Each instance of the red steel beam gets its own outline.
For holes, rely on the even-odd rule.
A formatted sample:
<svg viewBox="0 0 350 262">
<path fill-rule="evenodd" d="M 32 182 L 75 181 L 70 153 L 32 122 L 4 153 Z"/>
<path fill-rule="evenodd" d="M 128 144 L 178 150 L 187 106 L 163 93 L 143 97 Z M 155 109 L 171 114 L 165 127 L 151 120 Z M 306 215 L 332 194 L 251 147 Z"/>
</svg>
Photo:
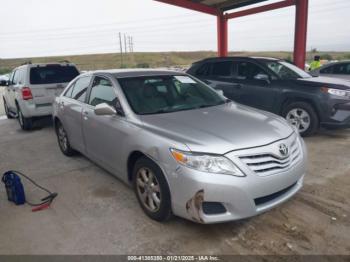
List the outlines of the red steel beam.
<svg viewBox="0 0 350 262">
<path fill-rule="evenodd" d="M 204 4 L 197 3 L 186 0 L 155 0 L 157 1 L 173 5 L 180 7 L 189 9 L 200 12 L 216 16 L 220 14 L 220 12 L 216 9 L 209 6 L 204 5 Z"/>
<path fill-rule="evenodd" d="M 283 1 L 274 3 L 257 7 L 240 11 L 232 13 L 226 14 L 225 15 L 226 18 L 229 19 L 241 17 L 245 16 L 259 13 L 273 10 L 290 6 L 295 5 L 296 0 L 285 0 Z"/>
<path fill-rule="evenodd" d="M 218 50 L 218 56 L 221 57 L 226 57 L 228 54 L 228 20 L 222 15 L 218 15 L 217 18 L 217 30 Z"/>
<path fill-rule="evenodd" d="M 294 64 L 304 70 L 305 68 L 306 51 L 307 35 L 308 12 L 308 0 L 296 0 L 296 4 L 295 25 L 295 29 L 294 52 L 293 57 Z"/>
</svg>

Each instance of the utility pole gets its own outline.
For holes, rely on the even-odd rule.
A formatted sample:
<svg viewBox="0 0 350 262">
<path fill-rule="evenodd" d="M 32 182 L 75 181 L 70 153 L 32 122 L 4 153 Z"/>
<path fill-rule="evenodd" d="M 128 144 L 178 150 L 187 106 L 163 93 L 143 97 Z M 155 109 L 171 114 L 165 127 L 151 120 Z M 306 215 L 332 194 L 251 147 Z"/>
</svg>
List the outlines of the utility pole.
<svg viewBox="0 0 350 262">
<path fill-rule="evenodd" d="M 127 54 L 127 37 L 125 33 L 124 35 L 124 44 L 125 54 Z"/>
<path fill-rule="evenodd" d="M 129 52 L 132 53 L 131 44 L 131 36 L 128 36 L 128 42 Z"/>
<path fill-rule="evenodd" d="M 121 65 L 121 69 L 123 66 L 123 57 L 122 42 L 121 34 L 119 31 L 119 39 L 120 51 Z"/>
<path fill-rule="evenodd" d="M 134 53 L 134 47 L 133 38 L 131 35 L 131 52 Z"/>
</svg>

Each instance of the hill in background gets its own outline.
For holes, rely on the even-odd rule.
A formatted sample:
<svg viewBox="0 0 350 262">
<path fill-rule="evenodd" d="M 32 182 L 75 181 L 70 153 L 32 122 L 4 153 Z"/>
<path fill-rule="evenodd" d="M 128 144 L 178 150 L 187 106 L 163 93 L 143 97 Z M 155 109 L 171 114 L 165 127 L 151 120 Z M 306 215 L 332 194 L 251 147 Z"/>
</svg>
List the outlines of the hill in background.
<svg viewBox="0 0 350 262">
<path fill-rule="evenodd" d="M 207 51 L 199 51 L 195 52 L 165 52 L 149 53 L 137 52 L 133 54 L 123 54 L 123 63 L 121 63 L 121 55 L 118 53 L 82 55 L 66 56 L 44 57 L 32 58 L 10 59 L 0 59 L 0 75 L 10 71 L 15 67 L 29 61 L 36 63 L 56 62 L 66 60 L 76 64 L 80 70 L 112 69 L 113 68 L 133 68 L 141 67 L 145 68 L 150 67 L 173 67 L 175 66 L 186 67 L 190 65 L 194 62 L 209 57 L 213 57 L 217 55 L 217 52 Z M 240 55 L 245 56 L 267 56 L 290 60 L 292 59 L 292 52 L 230 52 L 229 55 L 234 56 Z M 322 58 L 328 60 L 334 60 L 350 59 L 350 53 L 338 52 L 309 52 L 307 55 L 307 61 L 311 61 L 314 55 L 321 55 Z"/>
</svg>

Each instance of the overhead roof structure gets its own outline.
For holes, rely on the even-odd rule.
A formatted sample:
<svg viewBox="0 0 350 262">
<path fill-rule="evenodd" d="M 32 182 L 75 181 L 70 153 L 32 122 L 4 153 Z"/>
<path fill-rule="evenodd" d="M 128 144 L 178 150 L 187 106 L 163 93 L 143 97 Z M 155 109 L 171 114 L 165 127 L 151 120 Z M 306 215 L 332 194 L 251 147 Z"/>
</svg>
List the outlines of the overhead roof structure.
<svg viewBox="0 0 350 262">
<path fill-rule="evenodd" d="M 268 0 L 154 0 L 161 2 L 177 6 L 212 15 L 217 17 L 217 29 L 218 51 L 218 56 L 225 57 L 228 53 L 228 20 L 236 18 L 255 14 L 282 8 L 293 6 L 296 8 L 295 17 L 294 49 L 293 59 L 295 64 L 304 70 L 305 64 L 306 50 L 308 11 L 308 0 L 284 0 L 272 3 Z M 254 4 L 262 3 L 267 2 L 263 5 L 258 6 L 234 12 L 228 12 L 238 8 L 247 7 Z"/>
</svg>

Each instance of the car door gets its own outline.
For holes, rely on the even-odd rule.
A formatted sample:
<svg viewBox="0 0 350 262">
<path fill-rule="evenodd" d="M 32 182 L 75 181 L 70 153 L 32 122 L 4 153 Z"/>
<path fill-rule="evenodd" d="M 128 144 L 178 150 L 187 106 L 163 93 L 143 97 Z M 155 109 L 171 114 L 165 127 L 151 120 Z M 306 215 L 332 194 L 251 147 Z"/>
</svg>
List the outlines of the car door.
<svg viewBox="0 0 350 262">
<path fill-rule="evenodd" d="M 210 63 L 209 68 L 208 77 L 207 75 L 206 80 L 210 85 L 210 86 L 217 90 L 222 90 L 224 95 L 224 96 L 237 102 L 239 102 L 241 93 L 241 86 L 233 81 L 233 71 L 234 69 L 232 60 L 227 60 L 225 61 L 219 61 Z"/>
<path fill-rule="evenodd" d="M 86 96 L 92 77 L 93 76 L 82 76 L 75 81 L 64 94 L 59 101 L 58 107 L 59 113 L 62 117 L 61 120 L 66 131 L 71 145 L 75 149 L 84 153 L 85 151 L 85 145 L 83 137 L 82 126 L 82 116 L 83 108 L 86 102 Z"/>
<path fill-rule="evenodd" d="M 96 115 L 94 111 L 95 106 L 102 103 L 106 103 L 115 108 L 118 101 L 116 89 L 109 78 L 105 76 L 96 75 L 93 80 L 89 95 L 88 104 L 83 111 L 83 132 L 87 154 L 90 158 L 99 163 L 112 172 L 116 174 L 121 174 L 122 167 L 121 164 L 121 158 L 123 150 L 123 142 L 128 135 L 129 128 L 125 117 L 116 114 L 112 116 L 108 115 Z"/>
<path fill-rule="evenodd" d="M 9 109 L 12 109 L 11 105 L 10 96 L 11 84 L 13 80 L 14 72 L 16 71 L 14 71 L 10 74 L 7 86 L 4 89 L 3 96 L 6 102 Z"/>
<path fill-rule="evenodd" d="M 333 69 L 332 76 L 335 77 L 339 78 L 344 79 L 350 80 L 350 63 L 340 63 L 335 65 L 334 64 Z"/>
<path fill-rule="evenodd" d="M 240 86 L 240 93 L 239 102 L 243 104 L 251 106 L 257 108 L 269 111 L 273 111 L 274 105 L 275 100 L 278 94 L 279 90 L 278 86 L 269 73 L 261 66 L 253 62 L 249 61 L 242 60 L 234 61 L 234 68 L 236 68 L 233 82 Z"/>
<path fill-rule="evenodd" d="M 20 85 L 20 73 L 21 75 L 20 69 L 15 69 L 11 77 L 9 82 L 9 86 L 7 88 L 7 92 L 8 96 L 7 101 L 8 108 L 13 112 L 17 112 L 16 103 L 15 104 L 16 95 L 16 91 L 19 89 Z"/>
</svg>

